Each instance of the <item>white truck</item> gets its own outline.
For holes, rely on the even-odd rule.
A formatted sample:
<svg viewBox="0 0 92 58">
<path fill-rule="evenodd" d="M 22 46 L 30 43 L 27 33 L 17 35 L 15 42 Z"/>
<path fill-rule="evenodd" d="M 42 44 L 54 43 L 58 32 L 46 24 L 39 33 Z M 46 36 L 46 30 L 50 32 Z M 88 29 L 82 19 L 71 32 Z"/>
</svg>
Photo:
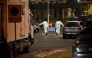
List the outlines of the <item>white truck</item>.
<svg viewBox="0 0 92 58">
<path fill-rule="evenodd" d="M 7 44 L 8 42 L 9 50 L 12 57 L 13 55 L 13 57 L 25 52 L 28 52 L 29 48 L 30 50 L 31 45 L 28 40 L 29 26 L 28 22 L 29 16 L 29 11 L 28 13 L 29 5 L 29 0 L 0 0 L 0 44 L 1 43 L 3 42 L 1 41 L 3 38 L 1 36 L 4 36 L 6 40 Z M 11 16 L 12 20 L 17 17 L 18 15 L 19 16 L 21 20 L 22 21 L 18 23 L 17 22 L 15 27 L 15 24 L 16 23 L 12 22 L 10 24 L 9 20 L 11 19 L 9 19 Z M 20 5 L 21 7 L 20 6 L 20 11 L 15 8 L 15 5 Z M 17 16 L 16 10 L 18 13 L 18 14 Z M 14 8 L 16 9 L 11 9 Z M 16 29 L 14 28 L 16 27 Z M 2 34 L 1 32 L 2 30 Z M 15 33 L 16 31 L 16 35 Z M 2 45 L 1 47 L 3 47 Z"/>
</svg>

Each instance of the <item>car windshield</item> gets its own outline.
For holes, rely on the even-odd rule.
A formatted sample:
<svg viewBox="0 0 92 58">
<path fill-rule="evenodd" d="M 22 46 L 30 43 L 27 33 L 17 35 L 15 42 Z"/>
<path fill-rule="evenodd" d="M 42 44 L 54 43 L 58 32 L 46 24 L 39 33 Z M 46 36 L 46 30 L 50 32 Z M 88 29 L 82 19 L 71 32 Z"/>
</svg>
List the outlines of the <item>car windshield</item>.
<svg viewBox="0 0 92 58">
<path fill-rule="evenodd" d="M 77 27 L 78 25 L 78 23 L 76 22 L 67 22 L 66 25 L 66 27 Z"/>
<path fill-rule="evenodd" d="M 80 35 L 79 35 L 77 39 L 80 41 L 88 41 L 92 40 L 92 34 L 82 34 Z"/>
</svg>

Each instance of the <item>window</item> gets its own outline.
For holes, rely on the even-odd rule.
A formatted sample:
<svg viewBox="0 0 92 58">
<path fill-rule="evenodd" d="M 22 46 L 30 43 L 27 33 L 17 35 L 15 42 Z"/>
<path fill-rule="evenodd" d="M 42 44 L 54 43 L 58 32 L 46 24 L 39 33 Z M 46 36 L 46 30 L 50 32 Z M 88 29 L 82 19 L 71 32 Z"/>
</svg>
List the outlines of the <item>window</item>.
<svg viewBox="0 0 92 58">
<path fill-rule="evenodd" d="M 77 27 L 78 25 L 78 23 L 76 22 L 67 22 L 66 25 L 66 27 Z"/>
<path fill-rule="evenodd" d="M 23 16 L 25 13 L 25 2 L 21 2 L 21 8 L 22 12 L 21 12 Z"/>
</svg>

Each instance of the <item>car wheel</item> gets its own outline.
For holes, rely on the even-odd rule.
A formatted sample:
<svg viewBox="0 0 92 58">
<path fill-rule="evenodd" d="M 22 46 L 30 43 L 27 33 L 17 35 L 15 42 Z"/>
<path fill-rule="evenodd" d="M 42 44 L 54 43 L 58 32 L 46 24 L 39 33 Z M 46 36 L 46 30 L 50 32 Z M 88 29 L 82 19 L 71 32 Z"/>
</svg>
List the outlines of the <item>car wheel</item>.
<svg viewBox="0 0 92 58">
<path fill-rule="evenodd" d="M 34 28 L 34 33 L 36 33 L 37 32 Z"/>
<path fill-rule="evenodd" d="M 39 29 L 37 27 L 37 32 L 39 32 Z"/>
<path fill-rule="evenodd" d="M 77 49 L 73 47 L 72 50 L 72 58 L 77 58 L 76 55 L 77 52 L 74 50 Z"/>
<path fill-rule="evenodd" d="M 72 58 L 77 58 L 75 54 L 73 52 L 72 54 Z"/>
<path fill-rule="evenodd" d="M 38 29 L 38 33 L 40 30 L 41 29 Z"/>
<path fill-rule="evenodd" d="M 66 39 L 66 35 L 63 35 L 63 39 Z"/>
<path fill-rule="evenodd" d="M 71 38 L 70 34 L 68 37 Z"/>
</svg>

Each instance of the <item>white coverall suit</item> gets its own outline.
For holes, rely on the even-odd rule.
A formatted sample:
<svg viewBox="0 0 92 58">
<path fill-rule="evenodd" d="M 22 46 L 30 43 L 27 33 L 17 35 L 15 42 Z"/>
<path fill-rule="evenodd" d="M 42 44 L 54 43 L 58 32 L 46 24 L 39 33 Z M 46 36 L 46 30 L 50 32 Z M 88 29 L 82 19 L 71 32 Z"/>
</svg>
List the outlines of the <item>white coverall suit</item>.
<svg viewBox="0 0 92 58">
<path fill-rule="evenodd" d="M 55 25 L 56 31 L 56 36 L 58 34 L 59 36 L 60 32 L 60 27 L 61 25 L 64 26 L 62 22 L 60 21 L 56 21 Z"/>
<path fill-rule="evenodd" d="M 47 36 L 48 30 L 48 22 L 46 21 L 43 22 L 38 25 L 43 25 L 44 29 L 44 32 Z"/>
</svg>

